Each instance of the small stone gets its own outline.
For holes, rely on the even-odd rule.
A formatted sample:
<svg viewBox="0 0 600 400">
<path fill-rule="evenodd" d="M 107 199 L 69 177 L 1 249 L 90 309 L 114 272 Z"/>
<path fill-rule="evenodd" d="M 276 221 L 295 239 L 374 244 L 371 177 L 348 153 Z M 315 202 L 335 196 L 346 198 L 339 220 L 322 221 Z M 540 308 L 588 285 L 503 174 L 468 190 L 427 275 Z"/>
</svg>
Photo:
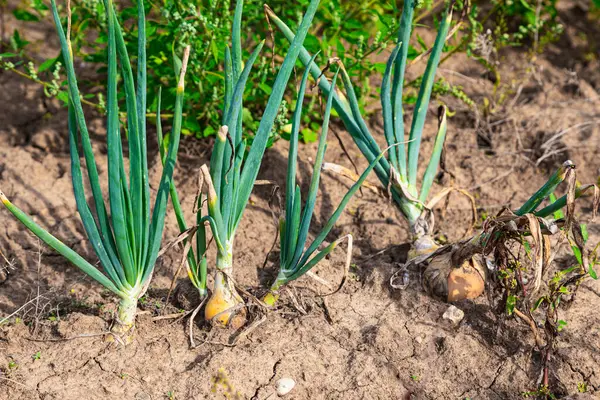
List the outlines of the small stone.
<svg viewBox="0 0 600 400">
<path fill-rule="evenodd" d="M 458 325 L 462 320 L 464 317 L 464 312 L 460 309 L 453 305 L 450 305 L 441 318 L 451 321 L 454 325 Z"/>
<path fill-rule="evenodd" d="M 276 389 L 277 393 L 279 396 L 283 396 L 287 394 L 293 389 L 295 385 L 295 381 L 293 379 L 289 378 L 282 378 L 277 381 L 276 385 Z"/>
</svg>

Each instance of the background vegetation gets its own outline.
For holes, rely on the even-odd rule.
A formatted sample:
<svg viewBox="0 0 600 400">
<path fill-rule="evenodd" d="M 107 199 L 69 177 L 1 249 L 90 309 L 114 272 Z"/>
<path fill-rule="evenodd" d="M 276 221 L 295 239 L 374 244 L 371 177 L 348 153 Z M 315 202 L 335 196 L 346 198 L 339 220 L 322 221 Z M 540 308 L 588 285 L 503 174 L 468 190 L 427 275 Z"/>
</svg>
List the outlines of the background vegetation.
<svg viewBox="0 0 600 400">
<path fill-rule="evenodd" d="M 184 113 L 183 134 L 201 138 L 216 134 L 222 114 L 220 106 L 224 93 L 222 65 L 225 51 L 220 44 L 228 42 L 232 9 L 231 0 L 152 0 L 146 2 L 148 16 L 148 58 L 149 76 L 148 113 L 156 113 L 158 87 L 162 86 L 166 107 L 162 114 L 169 118 L 175 94 L 175 76 L 171 73 L 183 46 L 190 44 L 193 49 L 189 68 L 191 84 L 186 94 Z M 313 53 L 320 49 L 320 65 L 328 58 L 337 55 L 347 68 L 359 91 L 358 95 L 363 111 L 367 104 L 378 101 L 377 85 L 372 84 L 370 75 L 380 75 L 385 68 L 384 58 L 375 55 L 390 49 L 397 32 L 401 3 L 376 0 L 360 2 L 333 0 L 327 2 L 320 8 L 306 45 Z M 485 66 L 498 89 L 503 82 L 496 69 L 497 55 L 506 46 L 524 46 L 534 54 L 543 50 L 547 44 L 558 39 L 564 30 L 558 18 L 557 0 L 476 0 L 470 3 L 460 0 L 457 7 L 464 15 L 452 29 L 453 36 L 447 43 L 442 63 L 457 53 L 465 53 Z M 73 0 L 73 46 L 76 59 L 94 71 L 83 84 L 84 102 L 105 112 L 106 38 L 106 21 L 101 0 Z M 272 63 L 281 58 L 280 49 L 286 49 L 284 38 L 271 30 L 262 8 L 263 0 L 247 0 L 244 16 L 246 42 L 255 43 L 267 38 L 272 51 L 264 50 L 256 64 L 251 87 L 245 94 L 244 119 L 250 136 L 256 127 L 256 120 L 270 93 L 273 76 Z M 66 101 L 66 88 L 60 63 L 61 54 L 43 60 L 34 54 L 27 37 L 17 29 L 2 36 L 0 67 L 39 82 L 47 95 Z M 0 4 L 5 12 L 11 12 L 16 19 L 32 25 L 50 17 L 49 7 L 44 0 L 24 0 L 9 10 L 7 0 L 1 0 Z M 120 16 L 130 53 L 135 55 L 137 42 L 135 24 L 137 0 L 120 3 Z M 309 0 L 300 0 L 292 3 L 276 0 L 268 5 L 294 28 Z M 415 24 L 435 30 L 438 22 L 432 14 L 443 6 L 444 0 L 426 0 L 419 3 Z M 288 119 L 296 104 L 282 104 L 270 141 L 289 136 Z M 306 142 L 316 141 L 319 127 L 311 123 L 318 106 L 314 96 L 305 116 L 306 127 L 301 133 L 301 139 Z M 452 94 L 471 107 L 474 103 L 462 89 L 439 78 L 434 87 L 434 94 Z M 413 61 L 428 50 L 430 43 L 417 34 L 408 58 Z M 415 102 L 419 80 L 405 83 L 414 90 L 406 90 L 406 103 Z M 599 0 L 591 0 L 590 13 L 597 12 Z"/>
</svg>

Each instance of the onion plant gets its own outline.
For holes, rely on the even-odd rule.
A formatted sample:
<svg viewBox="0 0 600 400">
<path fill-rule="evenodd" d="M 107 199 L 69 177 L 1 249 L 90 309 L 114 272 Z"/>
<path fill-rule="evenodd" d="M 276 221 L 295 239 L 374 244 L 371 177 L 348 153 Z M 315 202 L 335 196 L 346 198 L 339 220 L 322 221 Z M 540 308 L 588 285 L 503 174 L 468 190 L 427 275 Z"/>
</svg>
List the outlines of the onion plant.
<svg viewBox="0 0 600 400">
<path fill-rule="evenodd" d="M 161 244 L 170 186 L 175 166 L 181 127 L 184 79 L 189 51 L 189 46 L 184 55 L 178 83 L 172 133 L 153 209 L 151 209 L 146 140 L 146 68 L 145 17 L 143 0 L 138 2 L 138 27 L 137 88 L 126 46 L 116 17 L 112 0 L 105 0 L 108 28 L 108 77 L 107 110 L 108 188 L 109 214 L 102 193 L 98 171 L 82 106 L 73 60 L 70 38 L 70 9 L 67 5 L 69 25 L 66 32 L 61 23 L 55 0 L 51 0 L 52 10 L 59 38 L 68 80 L 68 123 L 72 181 L 77 208 L 89 240 L 102 266 L 103 272 L 38 225 L 27 215 L 0 193 L 1 202 L 20 221 L 38 237 L 88 275 L 120 298 L 113 332 L 117 338 L 122 334 L 129 341 L 134 327 L 138 299 L 145 293 L 150 282 Z M 119 76 L 117 60 L 119 60 L 125 95 L 127 115 L 127 127 L 130 163 L 128 177 L 124 163 L 117 93 Z M 87 202 L 79 150 L 80 145 L 83 151 L 95 213 Z"/>
<path fill-rule="evenodd" d="M 381 183 L 388 191 L 393 201 L 407 221 L 412 235 L 412 245 L 408 259 L 414 259 L 434 253 L 440 247 L 433 237 L 433 215 L 430 208 L 440 199 L 439 195 L 428 202 L 429 193 L 438 170 L 444 146 L 447 128 L 446 108 L 440 107 L 438 129 L 433 148 L 421 179 L 418 179 L 419 157 L 422 137 L 437 68 L 452 19 L 452 3 L 448 6 L 439 22 L 438 31 L 422 79 L 408 134 L 405 133 L 403 98 L 404 81 L 415 6 L 416 0 L 406 0 L 403 7 L 397 43 L 388 60 L 382 81 L 381 94 L 384 134 L 388 146 L 394 146 L 388 153 L 388 157 L 379 159 L 374 169 Z M 427 288 L 444 299 L 454 300 L 479 296 L 484 291 L 485 271 L 479 257 L 469 257 L 454 265 L 450 257 L 429 263 L 432 272 L 426 275 Z M 343 122 L 352 139 L 369 163 L 373 163 L 381 152 L 380 148 L 360 112 L 358 100 L 348 74 L 342 66 L 341 73 L 345 91 L 343 98 L 326 79 L 319 80 L 319 86 L 325 94 L 333 93 L 333 107 Z M 269 9 L 267 9 L 268 19 L 291 41 L 294 37 L 294 32 Z M 303 49 L 300 54 L 300 59 L 310 70 L 316 79 L 323 73 L 307 50 Z M 549 183 L 519 210 L 528 213 L 533 211 L 532 204 L 538 205 L 549 193 L 544 189 Z M 448 290 L 448 282 L 453 282 L 460 287 Z M 559 174 L 552 177 L 550 182 L 555 182 L 555 178 L 563 176 Z M 547 214 L 540 210 L 540 217 Z"/>
<path fill-rule="evenodd" d="M 232 278 L 235 235 L 253 189 L 273 125 L 283 98 L 284 92 L 319 4 L 319 0 L 311 0 L 305 14 L 278 73 L 259 125 L 249 148 L 243 136 L 242 113 L 242 96 L 253 65 L 263 46 L 264 42 L 258 45 L 244 64 L 242 63 L 241 28 L 243 1 L 239 0 L 236 4 L 232 29 L 232 47 L 225 46 L 225 64 L 224 68 L 225 94 L 222 123 L 215 141 L 209 166 L 205 165 L 201 166 L 201 195 L 199 199 L 197 219 L 198 229 L 196 255 L 199 259 L 192 260 L 194 254 L 188 253 L 187 258 L 193 283 L 197 286 L 201 294 L 206 294 L 206 263 L 203 257 L 206 248 L 205 221 L 209 224 L 217 250 L 216 264 L 213 289 L 205 308 L 205 319 L 221 325 L 237 327 L 244 323 L 246 312 L 241 298 L 236 289 Z M 182 231 L 186 227 L 177 206 L 175 207 Z M 201 216 L 203 197 L 206 197 L 207 215 Z"/>
<path fill-rule="evenodd" d="M 286 183 L 285 213 L 280 220 L 280 266 L 278 274 L 269 291 L 262 301 L 271 306 L 278 300 L 279 290 L 285 284 L 298 278 L 306 273 L 336 248 L 339 243 L 347 237 L 349 243 L 347 259 L 348 268 L 351 259 L 352 235 L 347 235 L 334 241 L 321 250 L 316 252 L 333 227 L 351 198 L 360 187 L 379 160 L 384 154 L 379 155 L 362 174 L 345 195 L 332 215 L 312 242 L 307 248 L 308 233 L 311 225 L 327 143 L 327 139 L 334 91 L 329 92 L 324 112 L 324 118 L 311 180 L 307 197 L 303 208 L 300 188 L 296 183 L 298 146 L 304 96 L 307 81 L 310 74 L 310 68 L 306 68 L 300 84 L 298 96 L 292 122 Z M 336 72 L 331 83 L 331 87 L 336 87 L 338 72 Z"/>
</svg>

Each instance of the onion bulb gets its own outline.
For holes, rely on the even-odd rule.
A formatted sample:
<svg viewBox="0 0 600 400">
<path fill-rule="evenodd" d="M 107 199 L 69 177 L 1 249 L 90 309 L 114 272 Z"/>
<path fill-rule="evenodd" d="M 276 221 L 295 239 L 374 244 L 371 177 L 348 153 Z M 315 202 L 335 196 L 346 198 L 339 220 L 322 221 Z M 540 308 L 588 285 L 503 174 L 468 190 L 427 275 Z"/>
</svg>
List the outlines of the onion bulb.
<svg viewBox="0 0 600 400">
<path fill-rule="evenodd" d="M 205 309 L 205 321 L 213 321 L 224 327 L 229 326 L 237 329 L 244 325 L 246 318 L 246 310 L 243 304 L 243 300 L 226 274 L 221 271 L 217 271 L 215 279 L 214 289 Z"/>
<path fill-rule="evenodd" d="M 459 301 L 466 299 L 473 299 L 478 297 L 484 292 L 485 286 L 485 271 L 480 256 L 476 255 L 466 260 L 459 266 L 454 266 L 452 262 L 452 252 L 448 251 L 431 258 L 424 272 L 424 283 L 428 291 L 432 294 L 449 302 Z"/>
</svg>

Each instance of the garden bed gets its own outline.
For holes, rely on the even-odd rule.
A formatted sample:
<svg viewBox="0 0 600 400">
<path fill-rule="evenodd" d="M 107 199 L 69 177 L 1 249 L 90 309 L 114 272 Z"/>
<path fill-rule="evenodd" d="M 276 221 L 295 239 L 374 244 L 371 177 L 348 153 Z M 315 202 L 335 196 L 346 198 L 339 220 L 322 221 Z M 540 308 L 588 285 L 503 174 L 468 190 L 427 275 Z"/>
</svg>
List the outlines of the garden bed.
<svg viewBox="0 0 600 400">
<path fill-rule="evenodd" d="M 333 296 L 320 297 L 331 290 L 312 277 L 304 277 L 284 291 L 279 308 L 267 314 L 265 321 L 243 336 L 197 323 L 194 329 L 196 347 L 190 350 L 188 318 L 160 319 L 186 307 L 172 295 L 169 304 L 165 301 L 182 253 L 172 248 L 159 260 L 149 292 L 142 303 L 133 344 L 120 348 L 104 341 L 115 299 L 39 241 L 5 211 L 1 209 L 0 249 L 11 263 L 0 261 L 0 316 L 17 312 L 11 322 L 0 326 L 0 399 L 185 399 L 224 398 L 229 389 L 248 399 L 276 398 L 275 383 L 285 376 L 297 382 L 288 399 L 517 399 L 538 386 L 542 361 L 528 326 L 513 318 L 502 320 L 485 297 L 456 304 L 466 314 L 458 325 L 442 317 L 449 305 L 426 296 L 417 274 L 411 275 L 407 289 L 394 291 L 389 285 L 390 277 L 407 257 L 409 233 L 396 208 L 366 189 L 352 199 L 330 238 L 351 232 L 355 237 L 352 270 L 344 288 Z M 581 183 L 595 183 L 600 169 L 597 153 L 600 143 L 600 70 L 597 63 L 577 59 L 577 35 L 568 29 L 564 39 L 530 65 L 527 56 L 513 50 L 502 55 L 500 66 L 505 81 L 514 82 L 512 94 L 492 115 L 480 115 L 453 98 L 443 98 L 455 115 L 449 119 L 446 169 L 441 182 L 466 189 L 476 197 L 480 220 L 499 211 L 503 205 L 519 205 L 566 159 L 574 160 Z M 65 110 L 55 101 L 45 100 L 41 88 L 3 72 L 0 83 L 0 186 L 24 211 L 79 252 L 94 260 L 75 208 L 71 185 Z M 589 395 L 600 392 L 600 317 L 596 311 L 600 295 L 600 281 L 587 280 L 580 288 L 575 300 L 559 314 L 567 322 L 550 361 L 550 387 L 557 397 L 586 390 Z M 276 273 L 277 251 L 264 261 L 276 235 L 269 205 L 270 188 L 256 188 L 236 238 L 235 279 L 239 285 L 257 296 L 264 292 Z M 186 214 L 191 219 L 198 168 L 209 160 L 210 142 L 183 139 L 176 178 Z M 448 80 L 460 85 L 480 104 L 493 88 L 477 64 L 458 55 L 438 71 Z M 470 206 L 466 200 L 453 196 L 448 204 L 436 211 L 437 236 L 457 240 L 470 225 Z M 323 174 L 316 212 L 318 225 L 325 222 L 350 185 L 340 177 Z M 285 185 L 287 142 L 279 141 L 266 154 L 259 177 Z M 314 270 L 317 275 L 336 286 L 343 275 L 344 251 L 338 250 Z M 301 146 L 299 178 L 304 191 L 308 185 L 316 144 Z M 583 199 L 576 211 L 588 225 L 592 245 L 600 241 L 600 225 L 590 222 L 591 200 Z M 106 154 L 105 132 L 101 118 L 89 125 L 95 153 Z M 326 160 L 350 166 L 336 140 L 331 134 Z M 151 170 L 154 193 L 160 172 L 156 142 L 150 139 Z M 556 268 L 567 267 L 575 261 L 565 244 L 557 244 Z M 179 232 L 170 208 L 164 238 L 174 239 Z M 429 117 L 422 151 L 430 152 L 435 127 Z M 361 169 L 367 166 L 359 152 L 347 141 L 350 154 Z M 106 181 L 105 157 L 98 157 L 101 183 Z M 374 132 L 382 132 L 378 111 L 370 123 Z M 51 29 L 37 39 L 56 45 Z M 565 18 L 576 18 L 576 7 L 564 9 Z M 334 126 L 343 139 L 349 139 L 341 125 Z M 562 63 L 571 54 L 569 65 Z"/>
</svg>

